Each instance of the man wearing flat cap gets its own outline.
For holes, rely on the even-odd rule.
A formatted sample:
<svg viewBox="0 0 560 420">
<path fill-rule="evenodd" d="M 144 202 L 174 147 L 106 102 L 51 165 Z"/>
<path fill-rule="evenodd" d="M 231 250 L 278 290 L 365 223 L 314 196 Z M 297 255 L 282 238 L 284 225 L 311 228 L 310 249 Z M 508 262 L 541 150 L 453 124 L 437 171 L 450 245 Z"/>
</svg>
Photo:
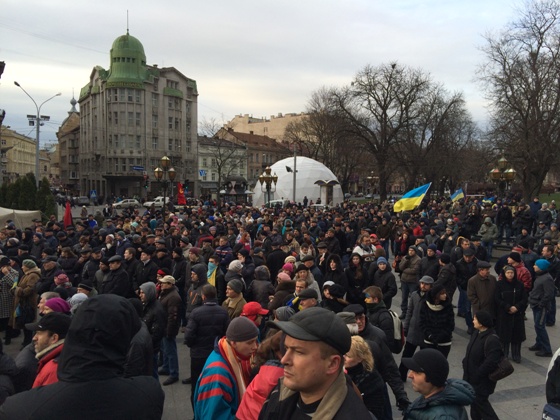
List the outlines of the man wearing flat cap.
<svg viewBox="0 0 560 420">
<path fill-rule="evenodd" d="M 321 419 L 369 419 L 371 415 L 347 378 L 343 370 L 345 354 L 351 349 L 351 335 L 343 320 L 331 311 L 317 307 L 304 310 L 291 317 L 289 321 L 275 321 L 270 324 L 285 332 L 285 354 L 281 361 L 284 366 L 284 376 L 270 394 L 259 415 L 259 419 L 287 419 L 311 417 Z"/>
<path fill-rule="evenodd" d="M 128 275 L 124 269 L 122 262 L 123 258 L 119 255 L 113 255 L 108 261 L 110 272 L 104 280 L 101 286 L 100 294 L 115 294 L 126 298 L 131 297 L 132 287 Z"/>
<path fill-rule="evenodd" d="M 421 394 L 408 408 L 405 413 L 404 419 L 408 420 L 424 418 L 430 418 L 469 419 L 464 406 L 469 405 L 474 401 L 475 395 L 474 389 L 466 381 L 457 379 L 448 379 L 449 365 L 442 353 L 435 349 L 427 348 L 416 352 L 412 358 L 403 358 L 402 362 L 409 370 L 408 376 L 412 381 L 412 388 Z"/>
<path fill-rule="evenodd" d="M 495 307 L 494 298 L 496 286 L 496 277 L 490 274 L 491 265 L 488 262 L 481 260 L 477 264 L 477 274 L 468 280 L 467 291 L 467 295 L 472 307 L 472 314 L 474 317 L 479 310 L 485 310 L 495 319 Z M 472 333 L 473 329 L 469 328 L 469 333 Z"/>
</svg>

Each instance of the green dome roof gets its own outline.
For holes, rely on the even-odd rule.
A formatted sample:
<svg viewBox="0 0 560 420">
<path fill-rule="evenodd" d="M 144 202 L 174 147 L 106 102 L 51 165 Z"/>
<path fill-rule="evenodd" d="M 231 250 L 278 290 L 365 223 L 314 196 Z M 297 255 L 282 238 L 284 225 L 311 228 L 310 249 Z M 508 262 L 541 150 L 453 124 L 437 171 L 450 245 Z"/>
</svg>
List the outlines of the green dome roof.
<svg viewBox="0 0 560 420">
<path fill-rule="evenodd" d="M 117 38 L 113 43 L 110 54 L 111 59 L 109 76 L 107 82 L 107 87 L 131 87 L 142 88 L 144 80 L 146 79 L 146 58 L 143 46 L 139 40 L 128 33 Z"/>
</svg>

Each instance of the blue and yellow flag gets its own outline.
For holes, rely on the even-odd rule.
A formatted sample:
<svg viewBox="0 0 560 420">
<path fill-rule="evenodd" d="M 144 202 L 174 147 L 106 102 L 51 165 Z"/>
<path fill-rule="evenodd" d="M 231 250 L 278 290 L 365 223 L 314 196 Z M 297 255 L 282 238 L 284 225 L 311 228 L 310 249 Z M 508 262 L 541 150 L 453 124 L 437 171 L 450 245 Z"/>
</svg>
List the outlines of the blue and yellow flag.
<svg viewBox="0 0 560 420">
<path fill-rule="evenodd" d="M 460 188 L 454 192 L 451 196 L 452 203 L 453 202 L 455 202 L 465 197 L 464 193 L 462 189 L 463 188 Z"/>
<path fill-rule="evenodd" d="M 401 199 L 394 204 L 394 211 L 398 213 L 398 212 L 412 210 L 416 208 L 422 201 L 432 183 L 429 183 L 405 193 Z"/>
</svg>

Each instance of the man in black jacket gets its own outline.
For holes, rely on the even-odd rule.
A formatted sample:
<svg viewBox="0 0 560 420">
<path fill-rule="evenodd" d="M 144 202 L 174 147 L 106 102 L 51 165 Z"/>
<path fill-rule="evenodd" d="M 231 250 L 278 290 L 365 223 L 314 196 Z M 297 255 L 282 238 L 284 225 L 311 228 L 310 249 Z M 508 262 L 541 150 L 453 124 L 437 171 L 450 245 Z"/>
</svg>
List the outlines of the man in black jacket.
<svg viewBox="0 0 560 420">
<path fill-rule="evenodd" d="M 166 332 L 167 323 L 167 319 L 165 311 L 160 301 L 157 298 L 155 283 L 147 282 L 140 286 L 139 295 L 143 305 L 142 318 L 145 323 L 152 338 L 153 353 L 154 357 L 153 374 L 154 378 L 158 379 L 157 357 L 161 347 L 161 342 Z"/>
<path fill-rule="evenodd" d="M 72 419 L 93 420 L 101 418 L 161 419 L 165 396 L 158 382 L 152 378 L 145 376 L 130 378 L 123 378 L 123 367 L 131 340 L 140 327 L 140 320 L 131 303 L 122 297 L 114 295 L 101 295 L 86 300 L 74 316 L 65 340 L 65 345 L 59 360 L 58 374 L 59 382 L 17 394 L 7 399 L 0 409 L 0 419 L 56 418 L 61 420 Z M 85 395 L 97 402 L 94 409 L 84 409 L 83 404 L 68 404 L 68 401 L 80 401 Z"/>
<path fill-rule="evenodd" d="M 158 267 L 152 260 L 152 256 L 155 250 L 156 249 L 150 246 L 142 250 L 140 257 L 141 264 L 137 267 L 136 278 L 138 288 L 142 283 L 149 282 L 156 283 L 157 279 L 157 275 Z"/>
<path fill-rule="evenodd" d="M 185 334 L 185 342 L 190 348 L 191 363 L 190 364 L 191 378 L 194 378 L 195 383 L 203 369 L 206 360 L 214 348 L 215 338 L 224 336 L 230 321 L 227 311 L 218 304 L 217 299 L 217 292 L 215 287 L 207 283 L 202 288 L 202 292 L 203 306 L 194 309 L 189 318 Z M 193 401 L 195 386 L 191 386 L 191 402 L 194 410 L 194 401 Z M 183 382 L 189 383 L 189 381 L 185 380 Z"/>
<path fill-rule="evenodd" d="M 103 281 L 100 294 L 115 294 L 124 297 L 131 297 L 132 287 L 127 274 L 122 265 L 122 257 L 119 255 L 115 255 L 108 260 L 110 271 L 108 275 Z"/>
</svg>

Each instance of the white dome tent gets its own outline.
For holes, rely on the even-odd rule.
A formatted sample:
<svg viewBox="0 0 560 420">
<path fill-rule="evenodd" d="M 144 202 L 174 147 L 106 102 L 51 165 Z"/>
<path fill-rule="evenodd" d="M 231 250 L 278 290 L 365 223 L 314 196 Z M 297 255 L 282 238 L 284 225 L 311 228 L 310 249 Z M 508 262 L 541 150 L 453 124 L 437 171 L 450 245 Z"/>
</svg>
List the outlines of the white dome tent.
<svg viewBox="0 0 560 420">
<path fill-rule="evenodd" d="M 320 196 L 322 204 L 335 205 L 343 202 L 343 193 L 336 177 L 331 170 L 321 163 L 310 158 L 298 156 L 296 162 L 296 202 L 302 202 L 305 196 L 311 201 L 315 203 Z M 276 185 L 276 191 L 271 193 L 271 200 L 278 200 L 283 199 L 292 201 L 293 197 L 293 172 L 288 172 L 287 166 L 292 170 L 294 169 L 294 157 L 289 157 L 274 163 L 271 167 L 271 174 L 275 174 L 279 177 Z M 265 203 L 267 193 L 262 191 L 265 185 L 261 189 L 261 184 L 257 181 L 252 199 L 253 206 L 261 206 Z M 332 198 L 327 202 L 327 192 L 328 186 L 321 187 L 317 182 L 322 185 L 328 185 L 337 184 L 332 187 Z"/>
</svg>

